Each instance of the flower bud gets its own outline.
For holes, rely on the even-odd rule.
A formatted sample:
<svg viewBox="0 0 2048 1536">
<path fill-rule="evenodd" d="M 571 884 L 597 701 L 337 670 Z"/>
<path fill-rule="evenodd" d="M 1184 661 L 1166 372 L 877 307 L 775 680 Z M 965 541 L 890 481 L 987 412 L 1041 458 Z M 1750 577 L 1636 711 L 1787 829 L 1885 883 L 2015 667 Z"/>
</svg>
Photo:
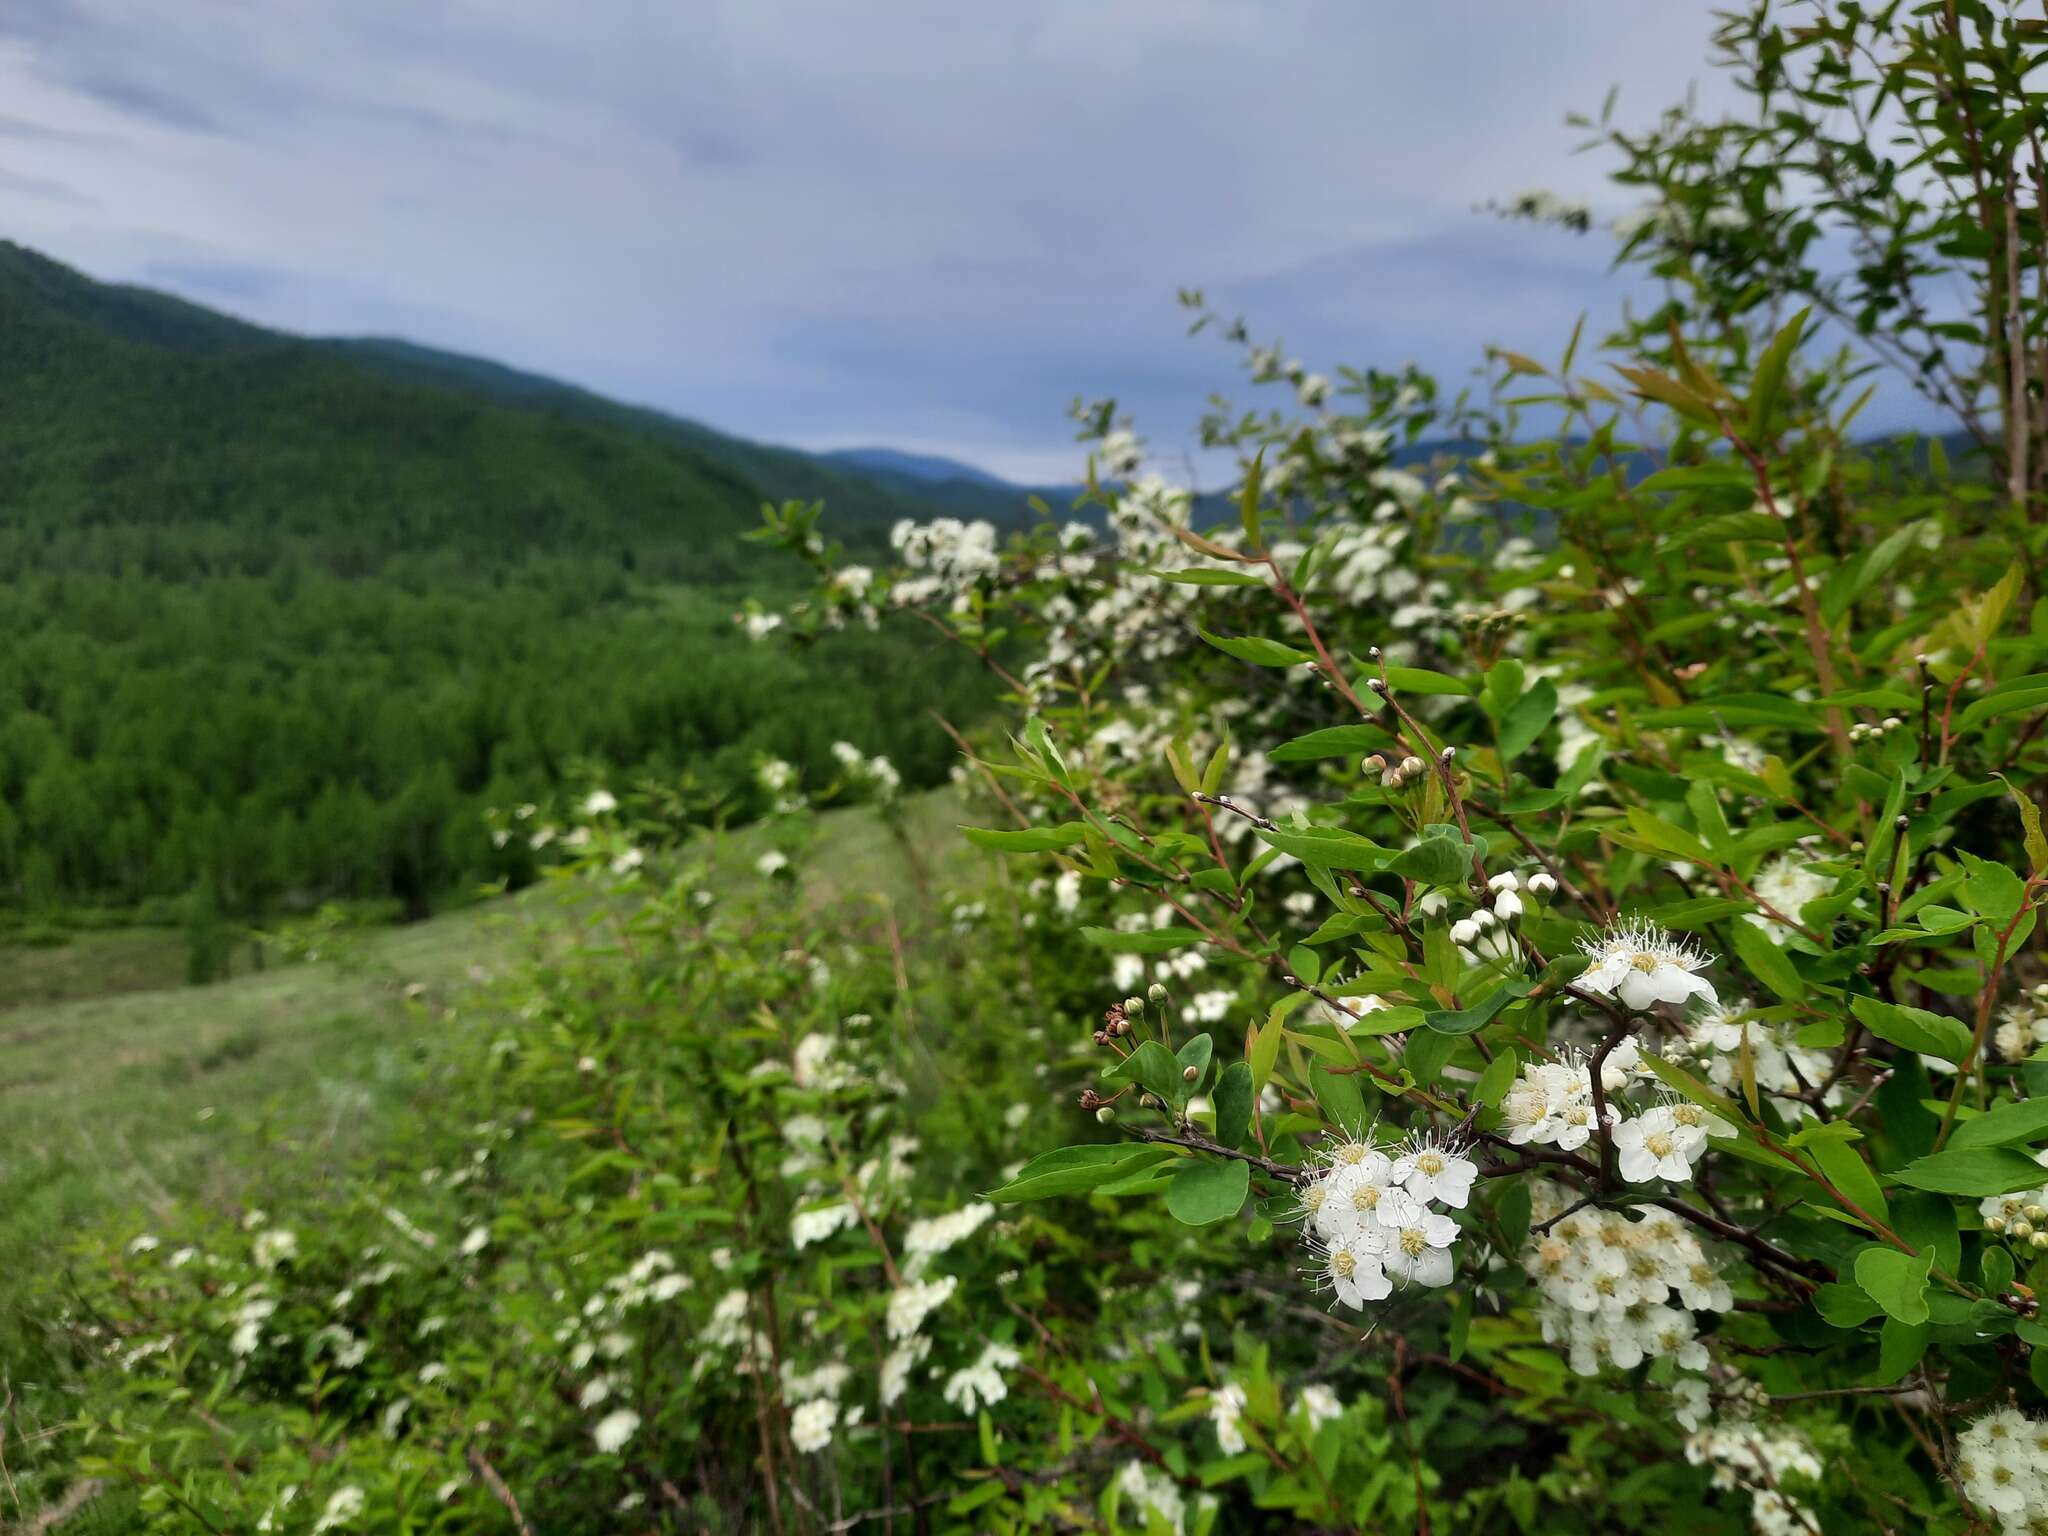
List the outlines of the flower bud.
<svg viewBox="0 0 2048 1536">
<path fill-rule="evenodd" d="M 1363 759 L 1360 764 L 1360 773 L 1367 775 L 1383 773 L 1388 767 L 1387 759 L 1381 754 L 1375 753 Z"/>
<path fill-rule="evenodd" d="M 2048 1232 L 2035 1232 L 2030 1239 L 2030 1246 L 2038 1250 L 2048 1250 Z"/>
<path fill-rule="evenodd" d="M 1184 1068 L 1182 1074 L 1184 1081 L 1192 1083 L 1198 1080 L 1200 1074 L 1197 1066 L 1191 1064 Z"/>
<path fill-rule="evenodd" d="M 2048 1208 L 2038 1203 L 2030 1203 L 2024 1207 L 2024 1215 L 2030 1221 L 2039 1224 L 2048 1219 Z"/>
<path fill-rule="evenodd" d="M 1502 921 L 1512 921 L 1522 916 L 1523 906 L 1518 896 L 1511 889 L 1500 893 L 1496 899 L 1493 910 L 1495 915 Z"/>
<path fill-rule="evenodd" d="M 1518 890 L 1520 883 L 1518 877 L 1511 871 L 1506 871 L 1492 877 L 1488 882 L 1488 889 L 1495 893 Z"/>
<path fill-rule="evenodd" d="M 1482 931 L 1497 925 L 1499 920 L 1492 911 L 1482 908 L 1474 913 L 1472 920 Z"/>
<path fill-rule="evenodd" d="M 2027 1239 L 2035 1235 L 2035 1228 L 2029 1221 L 2022 1219 L 2011 1222 L 2008 1229 L 2010 1235 L 2016 1239 Z"/>
<path fill-rule="evenodd" d="M 1144 998 L 1135 995 L 1126 999 L 1122 1005 L 1127 1016 L 1135 1016 L 1142 1015 L 1146 1006 Z"/>
<path fill-rule="evenodd" d="M 1454 943 L 1463 946 L 1468 946 L 1476 940 L 1479 934 L 1479 928 L 1472 920 L 1466 919 L 1455 923 L 1451 926 L 1450 935 Z"/>
<path fill-rule="evenodd" d="M 1114 1123 L 1116 1119 L 1116 1112 L 1113 1106 L 1105 1104 L 1096 1110 L 1096 1118 L 1099 1124 L 1108 1125 Z"/>
<path fill-rule="evenodd" d="M 1168 991 L 1163 984 L 1155 982 L 1148 989 L 1146 995 L 1154 1005 L 1162 1005 L 1168 1000 Z"/>
<path fill-rule="evenodd" d="M 1546 897 L 1554 893 L 1558 887 L 1556 879 L 1546 871 L 1541 871 L 1528 878 L 1527 889 L 1531 894 L 1540 897 Z"/>
<path fill-rule="evenodd" d="M 2003 1216 L 1994 1214 L 1984 1218 L 1984 1224 L 1987 1230 L 1993 1233 L 2002 1233 L 2006 1230 L 2007 1222 Z"/>
<path fill-rule="evenodd" d="M 1421 774 L 1426 771 L 1427 766 L 1421 758 L 1412 754 L 1403 758 L 1397 771 L 1404 777 L 1411 777 Z"/>
</svg>

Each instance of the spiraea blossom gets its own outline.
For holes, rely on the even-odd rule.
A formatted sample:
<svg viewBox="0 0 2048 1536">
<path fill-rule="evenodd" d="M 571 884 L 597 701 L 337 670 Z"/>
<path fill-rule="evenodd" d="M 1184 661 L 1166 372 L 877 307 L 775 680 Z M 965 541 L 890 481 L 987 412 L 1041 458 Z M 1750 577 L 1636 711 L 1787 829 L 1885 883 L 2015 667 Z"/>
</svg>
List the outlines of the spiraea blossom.
<svg viewBox="0 0 2048 1536">
<path fill-rule="evenodd" d="M 1971 1502 L 1997 1519 L 2001 1530 L 2011 1536 L 2039 1531 L 2048 1521 L 2048 1421 L 2032 1419 L 2010 1407 L 1996 1409 L 1973 1423 L 1958 1439 L 1956 1471 Z"/>
<path fill-rule="evenodd" d="M 1575 983 L 1582 990 L 1615 998 L 1626 1008 L 1643 1012 L 1658 1003 L 1683 1004 L 1699 997 L 1711 1005 L 1718 1001 L 1714 986 L 1698 974 L 1713 958 L 1644 919 L 1632 919 L 1614 925 L 1595 938 L 1580 940 L 1580 948 L 1592 962 Z"/>
<path fill-rule="evenodd" d="M 1540 1321 L 1545 1338 L 1563 1349 L 1574 1372 L 1591 1376 L 1606 1368 L 1629 1369 L 1649 1358 L 1671 1355 L 1683 1369 L 1704 1370 L 1709 1362 L 1706 1347 L 1699 1339 L 1695 1311 L 1725 1312 L 1735 1305 L 1732 1291 L 1689 1227 L 1670 1213 L 1654 1206 L 1637 1207 L 1634 1213 L 1588 1207 L 1570 1211 L 1569 1197 L 1551 1185 L 1538 1183 L 1533 1192 L 1531 1236 L 1523 1253 L 1523 1266 L 1541 1293 Z"/>
<path fill-rule="evenodd" d="M 1477 1171 L 1455 1143 L 1427 1133 L 1388 1153 L 1364 1141 L 1345 1141 L 1331 1150 L 1301 1194 L 1305 1239 L 1321 1260 L 1320 1283 L 1332 1291 L 1340 1304 L 1355 1309 L 1390 1296 L 1396 1284 L 1448 1285 L 1456 1269 L 1450 1250 L 1458 1235 L 1457 1222 L 1431 1205 L 1460 1209 L 1467 1203 Z"/>
</svg>

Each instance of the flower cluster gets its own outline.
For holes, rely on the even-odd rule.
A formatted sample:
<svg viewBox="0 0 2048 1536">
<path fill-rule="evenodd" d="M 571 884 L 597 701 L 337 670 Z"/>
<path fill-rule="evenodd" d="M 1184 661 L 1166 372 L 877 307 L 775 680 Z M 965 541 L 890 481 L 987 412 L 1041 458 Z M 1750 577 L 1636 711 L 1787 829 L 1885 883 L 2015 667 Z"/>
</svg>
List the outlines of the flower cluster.
<svg viewBox="0 0 2048 1536">
<path fill-rule="evenodd" d="M 1396 1281 L 1438 1287 L 1449 1284 L 1456 1268 L 1450 1251 L 1460 1232 L 1455 1219 L 1430 1207 L 1465 1208 L 1478 1171 L 1457 1142 L 1424 1133 L 1395 1148 L 1393 1157 L 1366 1141 L 1344 1141 L 1324 1155 L 1318 1174 L 1300 1191 L 1306 1239 L 1321 1261 L 1321 1280 L 1343 1305 L 1356 1309 L 1391 1295 Z"/>
<path fill-rule="evenodd" d="M 1612 997 L 1631 1010 L 1646 1011 L 1659 1002 L 1682 1005 L 1697 997 L 1712 1005 L 1718 1001 L 1713 985 L 1698 974 L 1713 958 L 1643 919 L 1633 919 L 1614 925 L 1596 937 L 1579 941 L 1590 963 L 1575 984 L 1584 991 Z"/>
<path fill-rule="evenodd" d="M 1532 1198 L 1532 1233 L 1523 1255 L 1523 1266 L 1540 1291 L 1540 1319 L 1545 1338 L 1563 1348 L 1575 1373 L 1594 1376 L 1607 1366 L 1628 1370 L 1648 1358 L 1671 1356 L 1681 1368 L 1704 1371 L 1709 1360 L 1693 1312 L 1728 1312 L 1734 1305 L 1732 1291 L 1686 1224 L 1657 1206 L 1639 1206 L 1632 1212 L 1587 1207 L 1575 1209 L 1556 1187 L 1539 1183 Z"/>
<path fill-rule="evenodd" d="M 1634 1039 L 1623 1039 L 1601 1062 L 1601 1096 L 1605 1101 L 1606 1128 L 1615 1149 L 1620 1177 L 1631 1183 L 1690 1180 L 1693 1168 L 1712 1137 L 1735 1135 L 1734 1127 L 1691 1101 L 1665 1098 L 1633 1114 L 1622 1093 L 1648 1074 Z M 1502 1101 L 1503 1132 L 1516 1145 L 1552 1145 L 1563 1151 L 1577 1151 L 1594 1136 L 1599 1118 L 1593 1088 L 1591 1059 L 1581 1050 L 1567 1047 L 1556 1060 L 1526 1063 Z"/>
<path fill-rule="evenodd" d="M 1995 1515 L 2002 1530 L 2012 1536 L 2041 1530 L 2048 1522 L 2048 1422 L 2032 1419 L 2010 1407 L 1997 1409 L 1974 1422 L 1959 1438 L 1956 1469 L 1970 1501 Z"/>
<path fill-rule="evenodd" d="M 1789 1432 L 1769 1432 L 1753 1421 L 1738 1418 L 1726 1424 L 1702 1426 L 1687 1438 L 1686 1453 L 1689 1463 L 1712 1467 L 1711 1482 L 1716 1489 L 1749 1492 L 1751 1524 L 1759 1536 L 1814 1536 L 1823 1529 L 1814 1511 L 1786 1490 L 1792 1481 L 1818 1482 L 1824 1473 L 1822 1464 L 1806 1440 Z"/>
</svg>

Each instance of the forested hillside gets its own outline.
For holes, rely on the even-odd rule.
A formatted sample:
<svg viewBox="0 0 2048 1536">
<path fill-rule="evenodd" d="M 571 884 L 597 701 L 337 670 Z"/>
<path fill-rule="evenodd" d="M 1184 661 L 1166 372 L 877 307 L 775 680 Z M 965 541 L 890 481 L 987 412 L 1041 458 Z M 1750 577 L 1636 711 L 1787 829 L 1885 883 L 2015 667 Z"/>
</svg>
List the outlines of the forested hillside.
<svg viewBox="0 0 2048 1536">
<path fill-rule="evenodd" d="M 981 694 L 973 672 L 895 637 L 849 632 L 802 659 L 751 647 L 731 623 L 740 589 L 759 590 L 760 553 L 740 538 L 768 496 L 832 494 L 870 541 L 907 502 L 781 449 L 720 456 L 718 435 L 537 380 L 523 396 L 477 365 L 422 351 L 285 338 L 159 294 L 101 284 L 16 246 L 0 246 L 0 903 L 19 912 L 181 900 L 194 891 L 244 914 L 337 898 L 395 898 L 414 913 L 463 884 L 530 872 L 522 847 L 493 848 L 481 818 L 484 807 L 547 799 L 597 780 L 690 779 L 747 815 L 758 756 L 787 756 L 823 783 L 837 738 L 890 755 L 913 783 L 941 774 L 948 754 L 923 706 L 972 712 Z M 897 702 L 914 677 L 919 708 Z"/>
</svg>

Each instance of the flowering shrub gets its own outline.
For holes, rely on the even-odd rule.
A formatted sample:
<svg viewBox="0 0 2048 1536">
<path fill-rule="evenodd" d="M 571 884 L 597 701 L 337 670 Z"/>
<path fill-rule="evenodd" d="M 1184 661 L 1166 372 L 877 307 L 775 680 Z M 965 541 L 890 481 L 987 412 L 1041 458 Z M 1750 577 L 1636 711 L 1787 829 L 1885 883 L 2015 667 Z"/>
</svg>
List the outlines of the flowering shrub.
<svg viewBox="0 0 2048 1536">
<path fill-rule="evenodd" d="M 814 506 L 770 508 L 763 533 L 819 572 L 811 601 L 741 621 L 772 645 L 852 624 L 915 622 L 980 657 L 1006 688 L 1007 730 L 961 721 L 972 842 L 1005 862 L 908 929 L 893 911 L 813 912 L 803 901 L 805 794 L 792 768 L 759 766 L 772 821 L 758 899 L 709 897 L 701 850 L 650 843 L 610 795 L 554 841 L 592 888 L 588 936 L 472 1012 L 414 1147 L 394 1149 L 335 1206 L 130 1240 L 66 1305 L 90 1406 L 54 1443 L 169 1529 L 1006 1530 L 2028 1531 L 2046 1528 L 2048 993 L 2035 919 L 2048 881 L 2048 644 L 2039 369 L 2032 23 L 1963 6 L 1734 20 L 1722 35 L 1774 128 L 1671 118 L 1645 141 L 1616 135 L 1627 183 L 1654 195 L 1621 238 L 1671 302 L 1613 335 L 1609 366 L 1496 352 L 1483 407 L 1411 370 L 1317 373 L 1187 298 L 1281 406 L 1210 414 L 1202 440 L 1237 466 L 1227 498 L 1169 483 L 1109 401 L 1077 409 L 1093 463 L 1083 504 L 1020 536 L 952 520 L 896 529 L 894 569 L 846 565 Z M 1932 377 L 1982 451 L 1865 443 L 1853 433 L 1869 353 Z M 847 745 L 841 784 L 905 827 L 892 772 Z M 1867 263 L 1831 279 L 1804 229 L 1846 219 Z M 1592 212 L 1531 193 L 1504 211 L 1589 232 Z M 1892 168 L 1872 123 L 1942 151 Z M 1953 276 L 1969 307 L 1931 320 L 1923 290 Z M 1868 336 L 1866 352 L 1821 350 L 1828 315 Z M 1875 220 L 1840 190 L 1893 185 Z M 1861 153 L 1822 128 L 1862 113 Z"/>
</svg>

